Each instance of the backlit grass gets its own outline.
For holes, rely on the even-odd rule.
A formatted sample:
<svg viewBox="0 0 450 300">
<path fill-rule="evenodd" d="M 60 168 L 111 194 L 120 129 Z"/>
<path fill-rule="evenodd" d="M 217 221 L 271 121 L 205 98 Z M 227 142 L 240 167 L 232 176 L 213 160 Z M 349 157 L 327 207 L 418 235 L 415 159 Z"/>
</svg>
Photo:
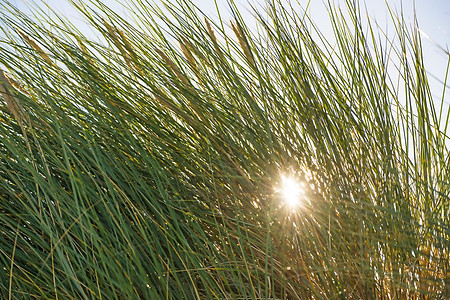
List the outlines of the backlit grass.
<svg viewBox="0 0 450 300">
<path fill-rule="evenodd" d="M 266 1 L 266 5 L 253 14 L 259 29 L 248 27 L 232 2 L 234 19 L 206 19 L 190 0 L 179 0 L 156 5 L 143 0 L 133 0 L 129 7 L 136 24 L 132 25 L 98 1 L 73 2 L 103 42 L 92 41 L 67 21 L 43 12 L 33 19 L 1 0 L 0 18 L 4 37 L 0 42 L 0 298 L 5 299 L 443 299 L 449 296 L 449 190 L 448 113 L 442 99 L 432 98 L 423 62 L 419 30 L 392 13 L 392 24 L 397 29 L 394 42 L 382 34 L 358 8 L 348 3 L 348 19 L 330 3 L 330 18 L 337 44 L 329 43 L 300 9 L 293 9 L 280 0 Z M 301 200 L 294 209 L 285 198 Z"/>
</svg>

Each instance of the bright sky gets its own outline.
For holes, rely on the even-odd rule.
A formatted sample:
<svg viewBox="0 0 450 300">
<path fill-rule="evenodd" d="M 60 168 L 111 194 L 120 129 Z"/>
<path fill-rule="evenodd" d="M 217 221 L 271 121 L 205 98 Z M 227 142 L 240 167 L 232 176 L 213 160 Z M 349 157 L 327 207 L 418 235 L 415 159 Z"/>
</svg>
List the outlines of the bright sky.
<svg viewBox="0 0 450 300">
<path fill-rule="evenodd" d="M 366 1 L 360 0 L 361 6 L 366 2 L 368 14 L 379 23 L 383 30 L 391 36 L 394 32 L 392 27 L 386 27 L 386 21 L 389 17 L 386 8 L 386 1 L 394 11 L 399 11 L 402 6 L 406 20 L 413 22 L 414 16 L 414 3 L 416 8 L 415 12 L 418 20 L 419 26 L 423 33 L 423 38 L 424 58 L 430 78 L 429 78 L 433 94 L 439 100 L 442 93 L 442 83 L 431 77 L 435 77 L 443 80 L 445 74 L 448 57 L 436 44 L 445 49 L 450 48 L 450 0 L 385 0 L 368 0 Z M 82 19 L 71 7 L 67 0 L 47 0 L 46 3 L 55 10 L 60 12 L 80 28 L 80 30 L 85 32 L 89 30 Z M 309 11 L 311 17 L 318 26 L 326 33 L 330 34 L 328 16 L 322 0 L 311 0 Z M 259 7 L 263 4 L 265 0 L 235 0 L 241 8 L 246 20 L 251 20 L 248 3 L 252 3 L 254 6 Z M 214 16 L 216 11 L 214 1 L 212 0 L 194 0 L 194 3 L 201 9 L 209 15 Z M 102 2 L 125 16 L 127 11 L 114 0 L 106 0 Z M 222 15 L 225 19 L 230 18 L 227 0 L 218 0 Z M 29 1 L 25 0 L 9 0 L 19 8 L 26 11 Z M 309 0 L 291 0 L 292 3 L 298 2 L 305 8 Z M 334 2 L 339 4 L 345 8 L 345 0 L 334 0 Z M 446 96 L 447 102 L 450 102 L 450 96 Z M 39 4 L 40 0 L 36 0 Z"/>
</svg>

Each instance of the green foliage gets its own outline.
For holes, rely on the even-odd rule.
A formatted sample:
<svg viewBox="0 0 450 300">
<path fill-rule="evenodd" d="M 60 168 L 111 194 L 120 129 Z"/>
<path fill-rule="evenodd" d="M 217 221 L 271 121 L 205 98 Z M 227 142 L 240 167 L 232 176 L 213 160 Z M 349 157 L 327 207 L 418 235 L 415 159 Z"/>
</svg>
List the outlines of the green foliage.
<svg viewBox="0 0 450 300">
<path fill-rule="evenodd" d="M 161 9 L 142 0 L 133 1 L 131 11 L 139 25 L 132 25 L 99 2 L 73 2 L 104 42 L 91 41 L 64 19 L 42 12 L 37 22 L 1 0 L 0 20 L 5 24 L 0 45 L 0 137 L 0 298 L 85 299 L 405 299 L 445 299 L 449 292 L 449 160 L 447 129 L 449 111 L 435 111 L 440 99 L 432 99 L 422 58 L 419 29 L 409 29 L 401 17 L 391 17 L 398 34 L 393 42 L 377 32 L 371 22 L 360 17 L 358 8 L 348 4 L 349 19 L 330 4 L 330 18 L 337 44 L 331 45 L 304 14 L 276 0 L 266 1 L 266 9 L 254 14 L 258 24 L 258 34 L 249 29 L 233 3 L 229 4 L 236 19 L 231 21 L 206 19 L 190 0 L 180 0 Z M 283 174 L 290 174 L 305 183 L 304 202 L 294 210 L 286 206 L 278 190 Z"/>
</svg>

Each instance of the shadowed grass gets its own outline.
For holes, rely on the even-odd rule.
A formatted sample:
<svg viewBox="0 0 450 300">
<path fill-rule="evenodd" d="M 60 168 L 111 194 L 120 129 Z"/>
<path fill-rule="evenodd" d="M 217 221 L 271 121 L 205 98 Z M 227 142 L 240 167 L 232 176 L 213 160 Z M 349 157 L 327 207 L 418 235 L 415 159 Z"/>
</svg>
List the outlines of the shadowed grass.
<svg viewBox="0 0 450 300">
<path fill-rule="evenodd" d="M 449 292 L 449 175 L 447 126 L 449 113 L 442 106 L 443 99 L 432 99 L 423 63 L 420 36 L 417 26 L 409 30 L 401 16 L 391 15 L 397 32 L 395 41 L 388 40 L 349 2 L 347 18 L 330 4 L 329 9 L 336 44 L 331 45 L 302 11 L 275 1 L 266 1 L 265 9 L 253 14 L 258 22 L 258 35 L 249 29 L 232 2 L 233 21 L 206 19 L 190 0 L 177 0 L 161 9 L 149 2 L 137 0 L 129 8 L 139 26 L 132 25 L 99 2 L 73 2 L 105 43 L 94 42 L 79 32 L 67 21 L 41 11 L 39 23 L 2 0 L 0 20 L 5 24 L 0 45 L 0 158 L 0 266 L 0 298 L 124 299 L 445 299 Z M 292 174 L 306 185 L 303 203 L 294 211 L 285 205 L 278 190 L 284 174 Z"/>
</svg>

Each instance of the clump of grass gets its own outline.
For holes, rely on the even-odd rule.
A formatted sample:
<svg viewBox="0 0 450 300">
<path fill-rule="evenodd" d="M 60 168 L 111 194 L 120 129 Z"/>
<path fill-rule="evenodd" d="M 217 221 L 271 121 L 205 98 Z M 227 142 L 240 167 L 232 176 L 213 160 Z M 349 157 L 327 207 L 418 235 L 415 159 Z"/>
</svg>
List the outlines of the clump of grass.
<svg viewBox="0 0 450 300">
<path fill-rule="evenodd" d="M 349 19 L 344 18 L 338 9 L 330 6 L 330 19 L 335 31 L 336 44 L 331 46 L 305 15 L 278 1 L 267 1 L 266 11 L 255 12 L 259 35 L 252 34 L 231 1 L 234 19 L 231 23 L 206 19 L 190 0 L 182 0 L 165 6 L 166 14 L 145 2 L 135 1 L 131 10 L 140 26 L 130 24 L 99 1 L 73 3 L 104 39 L 104 44 L 87 39 L 67 22 L 43 12 L 38 23 L 4 1 L 0 2 L 4 37 L 0 44 L 0 65 L 18 82 L 13 85 L 2 70 L 0 78 L 0 235 L 0 298 L 121 299 L 229 299 L 445 299 L 449 290 L 449 184 L 447 123 L 449 112 L 435 113 L 440 100 L 431 97 L 422 58 L 419 29 L 409 29 L 400 16 L 391 18 L 397 30 L 396 42 L 387 42 L 352 4 L 348 4 Z M 284 204 L 278 189 L 286 173 L 303 182 L 303 203 L 293 211 Z M 399 74 L 391 74 L 391 64 Z"/>
</svg>

